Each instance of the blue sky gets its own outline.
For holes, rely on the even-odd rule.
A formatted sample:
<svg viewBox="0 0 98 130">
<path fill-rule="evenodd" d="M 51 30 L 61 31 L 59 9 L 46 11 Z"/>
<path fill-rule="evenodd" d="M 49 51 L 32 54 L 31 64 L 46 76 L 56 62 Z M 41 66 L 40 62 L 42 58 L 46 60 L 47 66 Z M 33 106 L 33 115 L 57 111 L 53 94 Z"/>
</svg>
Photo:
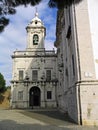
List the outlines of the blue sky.
<svg viewBox="0 0 98 130">
<path fill-rule="evenodd" d="M 26 8 L 23 6 L 18 7 L 17 9 L 17 13 L 14 15 L 8 16 L 10 20 L 10 24 L 6 27 L 4 32 L 0 34 L 0 67 L 0 71 L 4 76 L 7 85 L 10 85 L 10 83 L 12 76 L 12 61 L 11 56 L 16 49 L 21 50 L 25 50 L 27 42 L 26 35 L 27 37 L 26 29 L 25 29 L 28 24 L 35 16 L 36 7 L 37 7 L 38 13 L 39 13 L 39 17 L 43 22 L 46 28 L 45 49 L 53 49 L 54 47 L 55 36 L 56 20 L 56 9 L 48 8 L 47 2 L 44 2 L 45 0 L 43 2 L 39 4 L 39 5 L 31 7 L 32 6 L 27 6 Z"/>
<path fill-rule="evenodd" d="M 0 34 L 0 72 L 3 74 L 6 81 L 7 85 L 10 85 L 10 81 L 12 76 L 12 61 L 11 56 L 16 49 L 20 50 L 24 50 L 26 47 L 26 32 L 25 28 L 35 15 L 35 10 L 36 6 L 32 7 L 29 6 L 25 8 L 26 7 L 22 6 L 17 8 L 17 12 L 15 15 L 9 16 L 8 16 L 10 19 L 10 23 L 6 28 L 4 32 Z M 37 5 L 39 16 L 39 18 L 41 18 L 43 22 L 46 27 L 46 33 L 45 45 L 46 49 L 52 49 L 55 40 L 55 36 L 56 18 L 56 9 L 52 9 L 47 7 L 47 3 L 46 0 L 42 0 L 44 1 L 38 5 Z M 98 10 L 98 0 L 88 0 L 89 14 L 91 31 L 92 41 L 94 56 L 94 60 L 98 59 L 98 42 L 97 44 L 98 38 L 98 18 L 97 14 Z M 95 62 L 96 71 L 96 75 L 98 79 L 98 63 Z"/>
</svg>

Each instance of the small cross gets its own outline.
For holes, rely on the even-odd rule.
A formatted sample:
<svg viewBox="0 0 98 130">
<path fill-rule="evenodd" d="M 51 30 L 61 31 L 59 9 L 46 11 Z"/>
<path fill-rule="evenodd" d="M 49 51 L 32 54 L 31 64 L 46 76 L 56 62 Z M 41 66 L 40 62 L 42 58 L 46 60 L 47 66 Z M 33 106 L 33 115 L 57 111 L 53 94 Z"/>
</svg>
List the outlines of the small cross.
<svg viewBox="0 0 98 130">
<path fill-rule="evenodd" d="M 36 6 L 36 11 L 35 16 L 38 17 L 37 7 Z"/>
</svg>

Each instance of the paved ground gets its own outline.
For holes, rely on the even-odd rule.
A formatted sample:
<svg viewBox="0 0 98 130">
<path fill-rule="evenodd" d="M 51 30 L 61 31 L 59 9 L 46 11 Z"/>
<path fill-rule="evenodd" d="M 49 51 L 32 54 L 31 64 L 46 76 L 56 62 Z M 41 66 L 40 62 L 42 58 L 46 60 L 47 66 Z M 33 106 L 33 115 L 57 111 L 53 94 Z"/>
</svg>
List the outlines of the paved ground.
<svg viewBox="0 0 98 130">
<path fill-rule="evenodd" d="M 54 110 L 45 110 L 41 109 L 43 110 L 0 110 L 0 130 L 98 130 L 98 127 L 87 127 L 79 126 L 71 122 L 70 119 L 67 118 L 64 114 L 59 112 L 60 111 Z"/>
</svg>

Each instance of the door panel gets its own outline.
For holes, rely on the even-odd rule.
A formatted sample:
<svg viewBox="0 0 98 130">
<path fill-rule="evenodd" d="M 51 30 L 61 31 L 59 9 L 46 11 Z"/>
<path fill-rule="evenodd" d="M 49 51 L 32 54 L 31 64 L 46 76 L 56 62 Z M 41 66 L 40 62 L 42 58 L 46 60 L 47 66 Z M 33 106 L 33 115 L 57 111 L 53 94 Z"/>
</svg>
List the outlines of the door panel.
<svg viewBox="0 0 98 130">
<path fill-rule="evenodd" d="M 34 106 L 40 106 L 40 89 L 37 87 L 33 87 L 30 89 L 29 96 L 29 105 L 33 107 Z"/>
</svg>

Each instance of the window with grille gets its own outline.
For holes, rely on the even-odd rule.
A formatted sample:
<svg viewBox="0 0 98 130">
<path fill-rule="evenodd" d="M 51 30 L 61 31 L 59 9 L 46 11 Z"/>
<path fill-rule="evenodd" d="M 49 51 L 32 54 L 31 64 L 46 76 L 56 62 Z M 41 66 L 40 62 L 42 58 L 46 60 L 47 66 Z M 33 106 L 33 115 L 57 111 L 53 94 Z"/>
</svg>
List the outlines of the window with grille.
<svg viewBox="0 0 98 130">
<path fill-rule="evenodd" d="M 20 70 L 19 73 L 19 80 L 23 80 L 23 70 Z"/>
<path fill-rule="evenodd" d="M 19 91 L 18 94 L 18 100 L 23 100 L 23 91 Z"/>
<path fill-rule="evenodd" d="M 32 79 L 33 81 L 37 81 L 38 79 L 38 71 L 37 70 L 33 70 L 32 73 Z"/>
<path fill-rule="evenodd" d="M 52 91 L 47 91 L 47 99 L 52 99 Z"/>
<path fill-rule="evenodd" d="M 46 70 L 46 80 L 49 81 L 51 80 L 51 70 Z"/>
</svg>

